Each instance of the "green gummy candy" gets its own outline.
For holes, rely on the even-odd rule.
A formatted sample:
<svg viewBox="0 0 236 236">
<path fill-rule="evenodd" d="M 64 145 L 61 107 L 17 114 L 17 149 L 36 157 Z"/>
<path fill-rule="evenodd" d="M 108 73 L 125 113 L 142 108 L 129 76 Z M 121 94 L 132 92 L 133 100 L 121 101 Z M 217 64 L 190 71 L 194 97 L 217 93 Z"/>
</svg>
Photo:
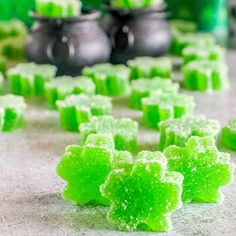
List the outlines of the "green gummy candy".
<svg viewBox="0 0 236 236">
<path fill-rule="evenodd" d="M 160 136 L 160 141 L 159 146 L 160 150 L 162 150 L 167 147 L 171 145 L 175 145 L 177 146 L 184 147 L 190 137 L 195 136 L 203 137 L 208 136 L 214 137 L 216 140 L 220 131 L 220 125 L 218 121 L 217 120 L 207 119 L 203 116 L 186 116 L 188 117 L 184 117 L 177 119 L 172 119 L 164 121 L 163 121 L 159 124 Z"/>
<path fill-rule="evenodd" d="M 4 56 L 0 56 L 0 73 L 5 73 L 7 69 L 8 65 L 8 61 L 6 57 Z"/>
<path fill-rule="evenodd" d="M 161 77 L 165 79 L 170 79 L 170 78 L 172 74 L 172 64 L 171 59 L 164 57 L 159 58 L 147 57 L 138 57 L 137 59 L 131 60 L 127 63 L 131 70 L 131 74 L 130 76 L 131 80 L 134 80 L 140 78 L 146 78 Z"/>
<path fill-rule="evenodd" d="M 139 153 L 134 163 L 127 162 L 122 164 L 121 166 L 114 167 L 106 179 L 105 183 L 101 187 L 101 191 L 104 197 L 108 199 L 111 203 L 111 207 L 108 216 L 108 220 L 117 225 L 120 230 L 129 231 L 139 230 L 152 231 L 167 231 L 171 228 L 170 213 L 182 206 L 181 198 L 183 177 L 180 173 L 169 171 L 167 169 L 167 161 L 164 155 L 159 152 L 152 152 L 144 151 Z"/>
<path fill-rule="evenodd" d="M 82 72 L 83 75 L 92 78 L 93 80 L 96 85 L 96 93 L 107 96 L 122 96 L 126 95 L 129 91 L 129 83 L 130 69 L 123 65 L 122 65 L 101 64 L 90 67 L 85 67 Z"/>
<path fill-rule="evenodd" d="M 163 3 L 163 0 L 138 0 L 140 1 L 134 0 L 111 0 L 111 5 L 115 7 L 130 9 L 139 8 L 149 7 L 154 6 L 158 6 Z"/>
<path fill-rule="evenodd" d="M 227 66 L 224 62 L 210 61 L 200 60 L 202 61 L 193 61 L 189 63 L 183 67 L 183 84 L 184 88 L 192 90 L 196 90 L 204 92 L 210 92 L 216 90 L 221 90 L 228 89 L 229 87 L 228 67 Z"/>
<path fill-rule="evenodd" d="M 24 112 L 26 108 L 26 104 L 23 98 L 23 97 L 18 96 L 9 94 L 8 95 L 0 96 L 0 130 L 5 131 L 12 131 L 23 126 L 23 120 Z"/>
<path fill-rule="evenodd" d="M 214 45 L 209 47 L 197 46 L 189 46 L 183 49 L 182 54 L 184 64 L 186 64 L 192 61 L 199 60 L 204 60 L 217 61 L 224 62 L 225 58 L 225 49 L 217 45 Z"/>
<path fill-rule="evenodd" d="M 38 65 L 34 63 L 21 63 L 23 64 L 18 64 L 16 67 L 12 68 L 7 71 L 7 77 L 9 84 L 10 90 L 13 94 L 17 95 L 21 95 L 27 97 L 36 96 L 40 96 L 44 95 L 45 89 L 45 83 L 53 79 L 53 78 L 56 74 L 56 67 L 52 65 Z"/>
<path fill-rule="evenodd" d="M 155 91 L 151 93 L 150 97 L 144 98 L 142 100 L 142 104 L 143 116 L 144 124 L 148 127 L 154 128 L 158 128 L 158 125 L 161 121 L 170 119 L 171 118 L 180 118 L 187 115 L 191 115 L 193 113 L 195 106 L 194 98 L 191 96 L 184 94 L 176 94 L 160 93 L 159 91 Z"/>
<path fill-rule="evenodd" d="M 160 77 L 156 77 L 151 80 L 143 79 L 132 80 L 131 85 L 131 93 L 129 99 L 129 105 L 131 108 L 138 109 L 142 109 L 142 99 L 146 97 L 149 97 L 152 91 L 160 91 L 164 93 L 176 93 L 179 89 L 179 84 L 175 83 L 174 83 L 170 80 L 164 80 Z"/>
<path fill-rule="evenodd" d="M 95 85 L 91 79 L 89 78 L 84 77 L 80 76 L 78 77 L 62 76 L 57 78 L 45 84 L 46 96 L 50 107 L 55 108 L 56 108 L 56 101 L 58 100 L 62 100 L 69 96 L 70 95 L 75 94 L 79 94 L 83 93 L 84 94 L 91 95 L 95 94 Z"/>
<path fill-rule="evenodd" d="M 112 113 L 112 105 L 111 100 L 109 97 L 105 97 L 100 95 L 89 96 L 84 94 L 79 94 L 81 95 L 72 95 L 68 97 L 64 100 L 59 101 L 58 100 L 56 104 L 59 112 L 60 118 L 60 124 L 63 129 L 71 131 L 76 131 L 79 129 L 79 125 L 82 123 L 87 122 L 91 119 L 92 116 L 98 116 L 107 115 Z"/>
<path fill-rule="evenodd" d="M 221 187 L 228 184 L 232 181 L 233 177 L 234 167 L 230 160 L 230 155 L 226 153 L 219 152 L 215 144 L 215 139 L 211 137 L 191 137 L 187 142 L 185 147 L 170 146 L 165 149 L 164 153 L 168 160 L 168 168 L 172 171 L 176 171 L 182 173 L 184 177 L 182 198 L 183 202 L 190 203 L 188 202 L 205 203 L 217 202 L 222 200 L 223 196 L 220 190 Z"/>
<path fill-rule="evenodd" d="M 236 150 L 236 118 L 231 118 L 233 119 L 230 119 L 226 127 L 223 128 L 221 134 L 221 140 L 224 145 L 233 150 Z"/>
<path fill-rule="evenodd" d="M 123 162 L 131 160 L 132 157 L 128 154 L 123 152 L 118 154 L 115 150 L 114 143 L 112 137 L 110 136 L 94 134 L 91 134 L 87 139 L 84 146 L 68 146 L 65 153 L 62 157 L 60 162 L 57 167 L 57 172 L 59 176 L 67 182 L 67 186 L 63 193 L 64 198 L 70 200 L 74 201 L 77 205 L 84 205 L 88 203 L 92 203 L 104 205 L 108 205 L 109 201 L 105 197 L 101 196 L 100 189 L 100 185 L 103 184 L 112 167 L 119 159 Z"/>
<path fill-rule="evenodd" d="M 1 96 L 4 92 L 4 78 L 1 72 L 0 73 L 0 94 Z"/>
<path fill-rule="evenodd" d="M 79 128 L 81 133 L 82 141 L 84 143 L 88 136 L 89 135 L 93 133 L 102 134 L 107 134 L 112 135 L 112 136 L 114 140 L 116 149 L 119 150 L 124 150 L 132 152 L 136 152 L 137 148 L 138 123 L 128 118 L 117 119 L 111 116 L 102 116 L 98 117 L 94 117 L 87 123 L 82 123 Z"/>
<path fill-rule="evenodd" d="M 61 1 L 55 0 L 36 0 L 36 12 L 41 15 L 43 16 L 50 17 L 75 17 L 80 15 L 81 13 L 81 7 L 82 5 L 80 1 L 78 0 L 59 0 Z"/>
<path fill-rule="evenodd" d="M 185 34 L 181 33 L 177 33 L 179 34 L 175 34 L 173 38 L 171 48 L 171 52 L 175 55 L 181 56 L 183 49 L 189 46 L 197 46 L 212 47 L 212 45 L 215 45 L 215 40 L 213 36 L 209 34 L 203 33 L 187 33 Z"/>
</svg>

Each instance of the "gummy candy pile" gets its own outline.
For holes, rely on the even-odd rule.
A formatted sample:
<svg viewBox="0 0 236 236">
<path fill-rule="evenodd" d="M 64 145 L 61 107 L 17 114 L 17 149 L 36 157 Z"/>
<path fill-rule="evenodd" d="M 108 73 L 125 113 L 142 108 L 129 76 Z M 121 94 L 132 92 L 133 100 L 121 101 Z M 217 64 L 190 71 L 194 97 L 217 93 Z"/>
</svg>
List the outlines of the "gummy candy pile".
<svg viewBox="0 0 236 236">
<path fill-rule="evenodd" d="M 128 62 L 128 66 L 122 65 L 101 64 L 84 68 L 82 72 L 83 76 L 74 77 L 66 76 L 56 77 L 57 67 L 50 65 L 39 65 L 32 63 L 19 64 L 7 71 L 5 81 L 4 76 L 0 73 L 0 132 L 9 132 L 23 127 L 26 107 L 26 99 L 37 97 L 44 99 L 47 105 L 44 109 L 49 109 L 58 114 L 59 119 L 58 123 L 64 131 L 77 132 L 80 136 L 81 142 L 67 147 L 57 166 L 57 174 L 67 183 L 62 195 L 64 198 L 73 202 L 78 205 L 99 205 L 108 207 L 107 220 L 123 231 L 167 231 L 171 229 L 171 214 L 184 204 L 199 203 L 215 203 L 223 200 L 221 188 L 233 181 L 234 166 L 230 159 L 230 154 L 219 151 L 218 146 L 220 142 L 230 149 L 236 150 L 236 118 L 232 119 L 221 131 L 220 123 L 216 120 L 207 118 L 203 115 L 194 115 L 195 105 L 194 96 L 184 93 L 184 89 L 195 90 L 203 92 L 215 92 L 229 87 L 228 70 L 224 58 L 224 50 L 215 44 L 210 36 L 197 37 L 201 42 L 196 43 L 194 36 L 188 35 L 182 36 L 176 35 L 174 52 L 182 53 L 182 83 L 175 80 L 173 62 L 172 58 L 156 58 L 146 57 L 136 58 Z M 147 127 L 153 129 L 157 137 L 160 133 L 160 139 L 156 146 L 156 151 L 141 150 L 138 137 L 139 128 Z M 138 109 L 143 118 L 141 123 L 127 117 L 118 118 L 113 116 L 113 106 L 116 100 L 121 98 L 127 106 L 133 109 Z M 12 94 L 6 94 L 6 84 Z"/>
</svg>

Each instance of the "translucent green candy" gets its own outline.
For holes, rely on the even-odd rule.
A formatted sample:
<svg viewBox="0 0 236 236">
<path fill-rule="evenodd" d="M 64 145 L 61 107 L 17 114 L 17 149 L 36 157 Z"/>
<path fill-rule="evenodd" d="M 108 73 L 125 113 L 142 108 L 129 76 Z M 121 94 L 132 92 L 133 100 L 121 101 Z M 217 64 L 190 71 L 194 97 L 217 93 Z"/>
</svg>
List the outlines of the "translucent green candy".
<svg viewBox="0 0 236 236">
<path fill-rule="evenodd" d="M 96 85 L 96 93 L 103 95 L 112 96 L 122 96 L 127 94 L 129 90 L 129 83 L 130 69 L 123 65 L 100 64 L 99 64 L 92 67 L 85 67 L 82 72 L 83 75 L 92 78 L 94 82 Z"/>
<path fill-rule="evenodd" d="M 189 46 L 183 49 L 182 54 L 183 60 L 185 64 L 186 64 L 192 61 L 199 60 L 221 61 L 224 62 L 225 56 L 225 49 L 217 45 L 214 45 L 209 47 L 195 46 Z"/>
<path fill-rule="evenodd" d="M 67 146 L 66 151 L 57 167 L 57 171 L 58 175 L 68 183 L 63 193 L 63 198 L 74 201 L 77 205 L 84 205 L 88 203 L 92 203 L 104 205 L 108 205 L 109 201 L 105 198 L 101 196 L 100 189 L 100 185 L 104 183 L 106 177 L 112 169 L 113 161 L 114 163 L 122 159 L 127 162 L 131 158 L 129 154 L 125 152 L 119 153 L 115 152 L 114 143 L 112 137 L 108 136 L 101 135 L 95 134 L 91 134 L 86 141 L 85 146 Z"/>
<path fill-rule="evenodd" d="M 188 95 L 182 94 L 176 94 L 160 93 L 159 91 L 155 91 L 151 93 L 150 97 L 144 98 L 142 100 L 142 104 L 143 116 L 144 124 L 148 127 L 154 128 L 158 128 L 158 125 L 160 121 L 167 120 L 171 118 L 180 118 L 186 115 L 191 115 L 193 112 L 195 107 L 195 103 L 193 97 Z"/>
<path fill-rule="evenodd" d="M 4 90 L 4 78 L 1 72 L 0 73 L 0 95 L 3 94 Z"/>
<path fill-rule="evenodd" d="M 129 105 L 131 108 L 138 109 L 142 109 L 142 99 L 146 97 L 149 97 L 152 91 L 156 91 L 158 90 L 165 93 L 177 93 L 180 84 L 174 83 L 170 80 L 164 80 L 160 77 L 156 77 L 151 80 L 143 79 L 132 80 L 131 85 L 131 94 L 129 98 Z"/>
<path fill-rule="evenodd" d="M 181 56 L 183 49 L 187 47 L 188 46 L 194 46 L 198 45 L 206 47 L 211 47 L 215 44 L 215 40 L 213 36 L 205 33 L 187 33 L 185 34 L 181 33 L 177 33 L 179 34 L 175 34 L 173 39 L 172 42 L 171 48 L 171 52 L 175 55 Z"/>
<path fill-rule="evenodd" d="M 128 162 L 115 166 L 112 171 L 108 176 L 105 182 L 101 187 L 101 192 L 111 203 L 111 207 L 108 216 L 108 220 L 117 225 L 120 230 L 129 231 L 139 230 L 152 231 L 166 231 L 171 228 L 170 213 L 182 206 L 181 198 L 183 177 L 180 173 L 168 171 L 167 168 L 167 161 L 164 155 L 159 152 L 152 152 L 144 151 L 139 153 L 135 162 L 133 163 Z"/>
<path fill-rule="evenodd" d="M 169 146 L 164 152 L 164 153 L 168 159 L 168 168 L 172 171 L 176 171 L 182 173 L 184 176 L 183 189 L 182 200 L 187 203 L 192 202 L 198 202 L 196 203 L 204 202 L 206 203 L 217 202 L 221 200 L 223 196 L 219 188 L 230 183 L 233 178 L 234 167 L 230 160 L 230 155 L 226 153 L 220 152 L 217 149 L 215 145 L 215 139 L 211 137 L 191 137 L 187 142 L 186 147 Z"/>
<path fill-rule="evenodd" d="M 56 101 L 58 100 L 62 100 L 69 96 L 70 95 L 75 94 L 79 94 L 83 93 L 88 95 L 92 95 L 95 94 L 95 85 L 91 79 L 90 78 L 82 77 L 75 77 L 75 78 L 68 76 L 62 76 L 60 77 L 56 77 L 56 79 L 47 83 L 46 82 L 45 88 L 46 92 L 46 96 L 49 104 L 51 108 L 56 108 Z"/>
<path fill-rule="evenodd" d="M 184 147 L 188 139 L 192 136 L 197 136 L 201 137 L 210 136 L 215 138 L 216 139 L 220 131 L 220 125 L 218 121 L 216 120 L 206 119 L 205 117 L 201 116 L 187 116 L 189 117 L 184 117 L 177 119 L 172 119 L 164 121 L 163 121 L 159 124 L 160 134 L 160 141 L 159 146 L 160 150 L 162 150 L 167 147 L 171 145 L 175 145 L 177 146 Z"/>
<path fill-rule="evenodd" d="M 81 12 L 81 2 L 78 0 L 36 0 L 36 12 L 41 15 L 43 16 L 52 17 L 72 17 L 79 16 Z"/>
<path fill-rule="evenodd" d="M 222 129 L 221 138 L 222 143 L 229 148 L 233 150 L 236 150 L 236 118 L 232 118 L 228 123 L 227 126 Z"/>
<path fill-rule="evenodd" d="M 23 118 L 24 112 L 26 108 L 26 104 L 23 98 L 22 97 L 8 94 L 9 95 L 0 96 L 0 131 L 12 131 L 23 126 Z"/>
<path fill-rule="evenodd" d="M 111 2 L 112 6 L 122 8 L 132 9 L 137 8 L 142 8 L 146 7 L 157 6 L 163 3 L 163 0 L 138 0 L 140 1 L 134 0 L 111 0 Z"/>
<path fill-rule="evenodd" d="M 145 57 L 138 57 L 137 59 L 131 60 L 127 63 L 131 70 L 131 74 L 130 76 L 131 80 L 137 79 L 140 78 L 146 78 L 161 77 L 165 79 L 170 79 L 170 78 L 172 74 L 172 64 L 171 59 L 164 57 L 159 58 Z"/>
<path fill-rule="evenodd" d="M 44 94 L 44 86 L 46 82 L 52 80 L 56 73 L 56 67 L 51 65 L 38 65 L 34 63 L 21 63 L 23 64 L 19 64 L 15 67 L 8 70 L 7 75 L 8 80 L 10 88 L 10 89 L 13 94 L 20 95 L 27 97 L 34 96 L 40 96 Z"/>
<path fill-rule="evenodd" d="M 65 100 L 57 101 L 57 106 L 60 116 L 60 124 L 63 129 L 71 131 L 77 131 L 81 123 L 88 122 L 91 118 L 93 116 L 98 116 L 110 114 L 112 113 L 112 105 L 111 100 L 110 98 L 99 95 L 90 96 L 83 94 L 79 95 L 72 95 L 66 98 Z"/>
<path fill-rule="evenodd" d="M 184 88 L 192 90 L 204 91 L 208 91 L 228 89 L 229 87 L 228 68 L 226 64 L 222 62 L 207 61 L 201 60 L 203 61 L 194 61 L 189 63 L 183 67 L 183 84 Z"/>
<path fill-rule="evenodd" d="M 82 142 L 86 142 L 85 141 L 89 135 L 93 133 L 103 134 L 107 134 L 112 135 L 112 136 L 114 140 L 116 149 L 119 150 L 126 150 L 131 152 L 135 152 L 137 148 L 138 123 L 128 118 L 116 119 L 114 117 L 110 116 L 102 116 L 100 117 L 95 117 L 91 118 L 90 122 L 81 124 L 80 127 Z"/>
</svg>

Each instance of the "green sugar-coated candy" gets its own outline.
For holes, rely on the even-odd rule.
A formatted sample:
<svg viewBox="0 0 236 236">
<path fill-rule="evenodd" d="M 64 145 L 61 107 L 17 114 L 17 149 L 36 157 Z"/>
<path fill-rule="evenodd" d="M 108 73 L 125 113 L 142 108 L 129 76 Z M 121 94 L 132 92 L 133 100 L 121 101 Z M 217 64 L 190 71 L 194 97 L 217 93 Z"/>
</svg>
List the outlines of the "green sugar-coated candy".
<svg viewBox="0 0 236 236">
<path fill-rule="evenodd" d="M 156 91 L 158 90 L 164 93 L 177 93 L 180 84 L 174 83 L 170 80 L 164 80 L 160 77 L 156 77 L 151 80 L 143 79 L 132 80 L 131 85 L 131 93 L 129 99 L 129 105 L 131 108 L 138 109 L 142 109 L 142 99 L 146 97 L 149 97 L 152 91 Z"/>
<path fill-rule="evenodd" d="M 204 92 L 211 92 L 215 90 L 221 90 L 228 89 L 229 87 L 228 67 L 227 66 L 224 62 L 212 61 L 208 61 L 202 60 L 200 61 L 193 61 L 189 63 L 183 67 L 183 87 L 187 89 L 194 90 L 196 90 Z"/>
<path fill-rule="evenodd" d="M 119 161 L 127 162 L 131 161 L 131 157 L 129 153 L 123 152 L 119 153 L 115 151 L 114 143 L 112 137 L 104 135 L 92 134 L 87 138 L 85 146 L 68 146 L 65 153 L 62 157 L 60 162 L 57 167 L 57 172 L 59 176 L 67 182 L 67 186 L 63 193 L 63 197 L 74 202 L 79 205 L 84 205 L 88 203 L 92 203 L 104 205 L 108 205 L 109 201 L 101 195 L 100 190 L 100 185 L 103 184 L 107 176 L 112 169 L 112 165 Z"/>
<path fill-rule="evenodd" d="M 160 136 L 160 141 L 159 146 L 160 150 L 162 150 L 167 147 L 171 145 L 175 145 L 177 146 L 184 147 L 186 144 L 188 139 L 192 136 L 197 136 L 202 137 L 209 136 L 214 137 L 216 140 L 220 131 L 220 125 L 218 121 L 217 120 L 207 119 L 203 116 L 186 116 L 188 117 L 184 117 L 177 119 L 172 119 L 164 121 L 163 121 L 159 124 Z"/>
<path fill-rule="evenodd" d="M 80 129 L 82 140 L 84 143 L 89 134 L 95 133 L 100 134 L 108 134 L 112 135 L 114 140 L 116 149 L 119 150 L 124 150 L 132 152 L 135 152 L 137 149 L 137 141 L 138 127 L 138 123 L 128 118 L 117 119 L 111 116 L 102 116 L 98 117 L 95 117 L 91 118 L 90 122 L 86 123 L 82 123 L 80 126 Z"/>
<path fill-rule="evenodd" d="M 186 64 L 192 61 L 199 60 L 204 60 L 217 61 L 224 62 L 225 58 L 225 49 L 217 45 L 214 45 L 209 47 L 197 46 L 189 46 L 183 49 L 182 54 L 182 56 L 184 64 Z"/>
<path fill-rule="evenodd" d="M 21 128 L 23 124 L 23 120 L 24 112 L 26 108 L 26 104 L 23 97 L 7 94 L 9 95 L 0 96 L 0 130 L 5 131 L 12 131 L 18 128 Z"/>
<path fill-rule="evenodd" d="M 132 80 L 140 78 L 146 78 L 161 77 L 164 79 L 170 79 L 170 78 L 172 74 L 172 64 L 171 59 L 164 57 L 157 58 L 149 57 L 138 57 L 137 59 L 131 60 L 127 63 L 131 70 L 130 78 Z"/>
<path fill-rule="evenodd" d="M 213 36 L 205 33 L 189 33 L 185 34 L 181 33 L 176 33 L 173 38 L 171 47 L 171 51 L 174 55 L 181 56 L 183 49 L 189 46 L 194 46 L 198 45 L 206 47 L 211 47 L 215 44 L 215 40 Z"/>
<path fill-rule="evenodd" d="M 57 18 L 64 17 L 75 17 L 80 15 L 81 13 L 81 5 L 82 7 L 81 1 L 77 0 L 59 0 L 61 1 L 55 0 L 36 0 L 36 12 L 41 15 L 43 16 L 50 17 L 59 17 Z"/>
<path fill-rule="evenodd" d="M 191 115 L 193 113 L 195 106 L 194 98 L 191 96 L 184 94 L 180 94 L 160 93 L 159 91 L 155 91 L 151 93 L 150 97 L 144 98 L 142 100 L 142 104 L 143 116 L 144 124 L 148 127 L 154 128 L 158 128 L 158 125 L 160 121 L 167 120 L 171 118 L 180 118 L 187 115 Z"/>
<path fill-rule="evenodd" d="M 226 127 L 223 128 L 221 134 L 221 141 L 224 145 L 233 150 L 236 150 L 236 118 L 231 118 L 233 119 L 230 119 Z"/>
<path fill-rule="evenodd" d="M 171 228 L 170 213 L 182 206 L 181 198 L 183 177 L 180 173 L 167 170 L 167 161 L 164 155 L 159 152 L 152 152 L 144 151 L 139 153 L 134 163 L 124 162 L 120 165 L 114 166 L 111 172 L 106 179 L 105 183 L 101 187 L 102 194 L 111 202 L 111 207 L 107 217 L 109 221 L 110 221 L 118 226 L 120 230 L 129 231 L 139 230 L 152 231 L 167 231 Z"/>
<path fill-rule="evenodd" d="M 10 90 L 13 94 L 17 95 L 21 95 L 27 97 L 36 96 L 40 96 L 44 95 L 45 89 L 45 83 L 53 79 L 53 78 L 56 74 L 56 67 L 52 65 L 38 65 L 34 63 L 21 63 L 23 64 L 18 64 L 16 67 L 12 68 L 7 71 L 7 77 L 9 84 Z"/>
<path fill-rule="evenodd" d="M 0 95 L 4 93 L 4 78 L 1 72 L 0 73 Z"/>
<path fill-rule="evenodd" d="M 221 187 L 228 184 L 232 181 L 233 177 L 234 167 L 230 160 L 230 155 L 226 153 L 219 152 L 215 144 L 215 139 L 211 137 L 191 137 L 187 142 L 186 147 L 178 147 L 174 145 L 166 148 L 164 152 L 168 160 L 168 166 L 169 170 L 178 172 L 182 173 L 184 177 L 183 188 L 182 200 L 187 203 L 191 202 L 195 202 L 199 203 L 201 202 L 206 203 L 217 202 L 221 200 L 223 196 L 220 190 Z"/>
<path fill-rule="evenodd" d="M 130 9 L 141 8 L 154 6 L 158 6 L 163 3 L 163 0 L 138 0 L 140 1 L 134 0 L 111 0 L 111 5 L 115 7 L 122 8 Z"/>
<path fill-rule="evenodd" d="M 112 113 L 112 107 L 111 98 L 99 95 L 96 95 L 90 96 L 83 94 L 79 94 L 81 95 L 71 95 L 64 100 L 59 101 L 58 100 L 56 104 L 59 112 L 60 118 L 60 124 L 63 129 L 71 131 L 78 131 L 80 123 L 88 122 L 91 118 L 93 116 L 98 116 L 107 115 Z"/>
<path fill-rule="evenodd" d="M 91 95 L 95 94 L 95 85 L 91 79 L 89 78 L 78 76 L 80 77 L 60 76 L 62 77 L 57 77 L 53 80 L 45 84 L 46 95 L 48 102 L 51 108 L 56 108 L 56 101 L 58 100 L 62 100 L 69 96 L 70 95 L 75 94 L 79 94 L 83 93 L 84 94 Z"/>
<path fill-rule="evenodd" d="M 99 94 L 109 96 L 122 96 L 126 95 L 129 91 L 129 83 L 130 69 L 123 65 L 100 64 L 99 64 L 92 67 L 85 67 L 82 72 L 83 75 L 92 78 L 93 80 L 96 85 L 96 92 Z"/>
</svg>

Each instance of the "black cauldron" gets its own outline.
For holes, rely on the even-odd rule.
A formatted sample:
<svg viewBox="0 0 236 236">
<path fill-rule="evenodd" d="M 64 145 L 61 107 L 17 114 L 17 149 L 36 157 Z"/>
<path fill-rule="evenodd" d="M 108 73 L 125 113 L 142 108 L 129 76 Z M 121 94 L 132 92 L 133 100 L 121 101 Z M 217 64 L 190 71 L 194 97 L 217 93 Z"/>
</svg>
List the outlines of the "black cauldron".
<svg viewBox="0 0 236 236">
<path fill-rule="evenodd" d="M 75 75 L 79 74 L 84 66 L 89 66 L 98 63 L 103 63 L 109 61 L 111 50 L 110 42 L 106 34 L 96 21 L 100 18 L 100 14 L 96 12 L 90 12 L 88 11 L 83 13 L 80 17 L 66 18 L 52 18 L 40 16 L 35 13 L 31 13 L 31 15 L 37 22 L 30 31 L 30 33 L 26 45 L 26 55 L 28 60 L 41 64 L 49 63 L 57 66 L 59 75 L 64 74 L 71 75 Z"/>
<path fill-rule="evenodd" d="M 110 39 L 112 44 L 111 63 L 125 63 L 129 60 L 134 58 L 138 56 L 160 56 L 166 53 L 169 47 L 171 38 L 169 26 L 166 21 L 165 4 L 158 7 L 137 9 L 127 10 L 129 9 L 124 9 L 114 8 L 110 6 L 104 6 L 109 15 L 105 22 L 104 27 Z"/>
</svg>

